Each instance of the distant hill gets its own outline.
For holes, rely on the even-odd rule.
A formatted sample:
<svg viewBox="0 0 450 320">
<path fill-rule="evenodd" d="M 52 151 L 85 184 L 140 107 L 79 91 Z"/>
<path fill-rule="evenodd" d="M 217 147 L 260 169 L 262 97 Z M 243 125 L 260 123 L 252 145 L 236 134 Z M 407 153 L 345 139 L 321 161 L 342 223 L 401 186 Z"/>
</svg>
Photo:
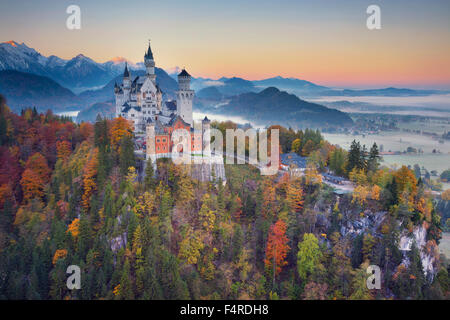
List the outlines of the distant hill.
<svg viewBox="0 0 450 320">
<path fill-rule="evenodd" d="M 82 106 L 82 100 L 68 89 L 63 87 L 53 80 L 47 77 L 28 73 L 10 70 L 0 71 L 0 93 L 6 97 L 8 105 L 15 111 L 18 112 L 23 108 L 30 107 L 35 107 L 40 110 L 45 111 L 51 109 L 56 112 L 62 111 L 77 110 Z"/>
<path fill-rule="evenodd" d="M 200 98 L 219 101 L 225 97 L 229 97 L 240 94 L 245 93 L 252 92 L 256 92 L 260 90 L 254 86 L 253 82 L 237 77 L 232 78 L 222 78 L 218 80 L 198 79 L 193 79 L 193 88 L 197 88 L 198 92 L 196 95 Z M 208 83 L 214 84 L 211 86 L 203 87 L 202 85 Z"/>
<path fill-rule="evenodd" d="M 399 88 L 389 87 L 390 88 L 377 89 L 355 90 L 348 89 L 340 90 L 328 90 L 321 92 L 321 95 L 326 96 L 388 96 L 392 97 L 411 96 L 425 96 L 433 94 L 441 94 L 446 92 L 435 90 L 416 90 L 403 88 Z"/>
<path fill-rule="evenodd" d="M 102 103 L 98 103 L 94 104 L 87 108 L 80 111 L 77 116 L 77 122 L 95 122 L 96 118 L 100 114 L 102 118 L 111 118 L 115 116 L 115 104 L 112 102 L 104 102 Z"/>
<path fill-rule="evenodd" d="M 239 116 L 254 123 L 267 125 L 274 124 L 278 124 L 295 127 L 311 127 L 348 126 L 354 123 L 348 115 L 340 111 L 317 104 L 308 102 L 300 99 L 296 96 L 280 90 L 274 87 L 270 87 L 258 93 L 245 93 L 234 97 L 226 104 L 209 111 L 225 115 Z"/>
<path fill-rule="evenodd" d="M 211 87 L 207 87 L 203 89 L 202 89 L 196 93 L 196 97 L 203 99 L 217 101 L 221 100 L 225 97 L 224 96 L 219 90 L 218 87 L 212 86 Z"/>
<path fill-rule="evenodd" d="M 258 87 L 276 87 L 283 90 L 294 90 L 313 91 L 317 92 L 318 91 L 328 90 L 328 87 L 321 86 L 308 81 L 294 78 L 285 78 L 279 76 L 275 77 L 262 80 L 256 80 L 251 82 Z"/>
</svg>

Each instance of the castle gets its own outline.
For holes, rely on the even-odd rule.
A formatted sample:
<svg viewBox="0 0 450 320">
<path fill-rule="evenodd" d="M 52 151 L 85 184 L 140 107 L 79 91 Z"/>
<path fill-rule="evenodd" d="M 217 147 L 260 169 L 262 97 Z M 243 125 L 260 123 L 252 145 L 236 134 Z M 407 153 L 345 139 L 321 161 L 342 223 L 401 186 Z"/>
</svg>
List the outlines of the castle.
<svg viewBox="0 0 450 320">
<path fill-rule="evenodd" d="M 138 76 L 133 79 L 126 63 L 123 78 L 123 83 L 114 87 L 116 106 L 116 117 L 120 116 L 132 122 L 134 126 L 135 137 L 145 137 L 144 147 L 147 159 L 151 158 L 154 164 L 157 158 L 170 157 L 172 152 L 172 133 L 178 129 L 184 129 L 191 134 L 191 155 L 201 155 L 204 147 L 203 137 L 205 132 L 210 129 L 210 122 L 206 116 L 198 128 L 194 129 L 192 108 L 195 91 L 190 89 L 191 76 L 184 68 L 178 75 L 178 91 L 176 91 L 176 100 L 163 101 L 163 93 L 157 83 L 154 58 L 150 44 L 144 56 L 146 72 L 145 76 Z"/>
</svg>

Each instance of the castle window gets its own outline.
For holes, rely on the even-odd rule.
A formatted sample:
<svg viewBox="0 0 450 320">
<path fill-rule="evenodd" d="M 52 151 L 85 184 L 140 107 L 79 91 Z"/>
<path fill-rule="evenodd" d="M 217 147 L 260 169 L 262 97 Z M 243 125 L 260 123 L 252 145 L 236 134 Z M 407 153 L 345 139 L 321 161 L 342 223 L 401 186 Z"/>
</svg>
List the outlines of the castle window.
<svg viewBox="0 0 450 320">
<path fill-rule="evenodd" d="M 158 144 L 160 141 L 160 139 L 157 139 Z"/>
</svg>

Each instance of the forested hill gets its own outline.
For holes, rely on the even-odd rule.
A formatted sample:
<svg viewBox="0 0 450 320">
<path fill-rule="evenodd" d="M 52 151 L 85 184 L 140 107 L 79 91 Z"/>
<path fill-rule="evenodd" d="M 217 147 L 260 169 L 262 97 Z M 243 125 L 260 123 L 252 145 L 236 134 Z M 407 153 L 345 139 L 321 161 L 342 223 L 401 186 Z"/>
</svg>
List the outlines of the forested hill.
<svg viewBox="0 0 450 320">
<path fill-rule="evenodd" d="M 148 163 L 145 177 L 138 178 L 137 168 L 142 162 L 134 156 L 130 124 L 122 118 L 77 125 L 66 119 L 28 109 L 20 115 L 13 114 L 0 98 L 0 294 L 0 299 L 382 299 L 442 299 L 448 296 L 448 264 L 435 253 L 440 236 L 440 224 L 431 200 L 409 169 L 404 167 L 396 171 L 379 168 L 374 147 L 369 158 L 356 146 L 350 154 L 325 142 L 318 131 L 297 131 L 280 128 L 280 139 L 283 150 L 296 152 L 311 159 L 303 177 L 293 179 L 287 175 L 261 176 L 257 170 L 247 165 L 226 165 L 227 182 L 224 186 L 221 181 L 202 183 L 192 179 L 188 167 L 174 165 L 169 161 L 159 160 L 157 173 Z M 357 185 L 353 194 L 338 196 L 321 179 L 320 171 L 323 165 L 338 169 Z M 370 290 L 366 287 L 367 267 L 370 263 L 382 266 L 382 289 Z M 81 268 L 81 290 L 68 290 L 66 270 L 70 264 Z M 408 248 L 399 246 L 400 239 L 414 236 L 416 229 L 427 238 Z M 231 123 L 211 123 L 222 130 Z"/>
<path fill-rule="evenodd" d="M 55 112 L 59 112 L 73 110 L 78 110 L 83 106 L 83 101 L 69 90 L 63 87 L 48 77 L 22 72 L 10 70 L 0 71 L 0 93 L 6 96 L 9 104 L 15 112 L 20 112 L 21 109 L 32 107 L 36 107 L 40 110 L 44 110 L 51 109 Z"/>
<path fill-rule="evenodd" d="M 303 128 L 336 126 L 343 127 L 351 125 L 353 122 L 346 113 L 317 104 L 308 102 L 300 99 L 296 96 L 280 90 L 274 87 L 270 87 L 258 93 L 248 92 L 232 97 L 228 103 L 214 109 L 213 112 L 228 115 L 239 116 L 247 120 L 258 124 L 273 125 L 281 123 L 293 127 L 299 127 Z"/>
</svg>

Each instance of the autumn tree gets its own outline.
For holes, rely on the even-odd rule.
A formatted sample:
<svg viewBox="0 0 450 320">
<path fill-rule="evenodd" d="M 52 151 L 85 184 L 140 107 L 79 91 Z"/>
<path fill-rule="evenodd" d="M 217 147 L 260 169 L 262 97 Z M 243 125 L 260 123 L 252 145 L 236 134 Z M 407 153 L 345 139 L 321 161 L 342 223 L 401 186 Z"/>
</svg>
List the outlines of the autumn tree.
<svg viewBox="0 0 450 320">
<path fill-rule="evenodd" d="M 30 169 L 34 171 L 45 184 L 49 181 L 51 171 L 49 167 L 46 159 L 43 155 L 39 153 L 36 153 L 29 157 L 25 165 L 25 169 Z"/>
<path fill-rule="evenodd" d="M 265 218 L 273 217 L 276 210 L 276 192 L 275 188 L 269 179 L 268 179 L 264 182 L 263 194 L 262 213 Z"/>
<path fill-rule="evenodd" d="M 403 166 L 394 173 L 394 178 L 396 185 L 396 192 L 398 196 L 399 201 L 409 200 L 410 206 L 413 200 L 417 193 L 417 180 L 414 174 L 414 172 L 405 166 Z"/>
<path fill-rule="evenodd" d="M 72 151 L 72 149 L 71 151 L 72 146 L 70 142 L 66 140 L 62 141 L 58 141 L 56 144 L 57 150 L 57 158 L 63 160 L 61 161 L 66 161 L 70 155 Z"/>
<path fill-rule="evenodd" d="M 42 198 L 44 186 L 44 182 L 39 174 L 34 171 L 30 169 L 26 169 L 23 173 L 20 183 L 22 187 L 24 199 L 26 202 L 34 198 Z"/>
<path fill-rule="evenodd" d="M 303 196 L 303 190 L 296 182 L 289 184 L 287 191 L 287 200 L 290 210 L 296 213 L 300 213 L 303 208 L 304 199 Z"/>
<path fill-rule="evenodd" d="M 359 185 L 354 188 L 352 196 L 352 203 L 356 203 L 363 207 L 365 203 L 366 203 L 367 199 L 370 194 L 370 191 L 368 187 L 361 185 Z"/>
<path fill-rule="evenodd" d="M 312 151 L 314 151 L 315 146 L 313 141 L 309 140 L 304 144 L 304 145 L 302 149 L 302 156 L 306 156 L 305 157 L 309 156 Z"/>
<path fill-rule="evenodd" d="M 76 218 L 70 223 L 68 227 L 67 232 L 68 233 L 70 232 L 73 237 L 76 238 L 78 237 L 79 233 L 79 228 L 80 222 L 79 218 Z"/>
<path fill-rule="evenodd" d="M 94 148 L 90 154 L 88 159 L 83 170 L 83 184 L 84 192 L 82 196 L 82 203 L 83 207 L 86 212 L 88 211 L 90 207 L 91 197 L 97 188 L 95 179 L 97 174 L 98 162 L 98 148 Z"/>
<path fill-rule="evenodd" d="M 118 151 L 121 144 L 122 139 L 125 137 L 131 138 L 132 136 L 133 129 L 131 124 L 130 121 L 129 121 L 122 117 L 120 117 L 112 119 L 112 124 L 110 128 L 110 131 L 111 143 L 114 149 L 114 150 Z"/>
<path fill-rule="evenodd" d="M 292 142 L 291 148 L 292 152 L 294 152 L 298 154 L 300 154 L 301 148 L 301 139 L 298 138 L 296 139 Z"/>
<path fill-rule="evenodd" d="M 279 220 L 271 226 L 268 237 L 266 248 L 266 253 L 264 262 L 267 270 L 272 270 L 272 274 L 274 283 L 275 283 L 275 278 L 281 271 L 283 266 L 287 265 L 286 257 L 288 252 L 290 248 L 288 244 L 288 239 L 286 235 L 286 225 L 283 220 Z"/>
<path fill-rule="evenodd" d="M 215 212 L 211 209 L 211 199 L 209 194 L 207 193 L 206 192 L 202 199 L 202 205 L 200 210 L 198 214 L 199 220 L 200 223 L 203 229 L 208 232 L 212 231 L 214 227 L 216 218 Z"/>
<path fill-rule="evenodd" d="M 310 163 L 308 163 L 305 172 L 305 183 L 310 186 L 315 185 L 321 185 L 322 181 L 322 177 L 319 173 L 316 166 L 314 164 Z"/>
<path fill-rule="evenodd" d="M 82 136 L 84 140 L 86 140 L 91 137 L 92 137 L 94 133 L 94 129 L 93 125 L 89 122 L 82 122 L 80 125 L 79 129 Z"/>
<path fill-rule="evenodd" d="M 188 264 L 197 264 L 200 257 L 201 251 L 204 247 L 203 239 L 199 231 L 194 232 L 192 228 L 188 227 L 186 234 L 180 244 L 180 248 L 178 257 L 184 261 Z"/>
</svg>

